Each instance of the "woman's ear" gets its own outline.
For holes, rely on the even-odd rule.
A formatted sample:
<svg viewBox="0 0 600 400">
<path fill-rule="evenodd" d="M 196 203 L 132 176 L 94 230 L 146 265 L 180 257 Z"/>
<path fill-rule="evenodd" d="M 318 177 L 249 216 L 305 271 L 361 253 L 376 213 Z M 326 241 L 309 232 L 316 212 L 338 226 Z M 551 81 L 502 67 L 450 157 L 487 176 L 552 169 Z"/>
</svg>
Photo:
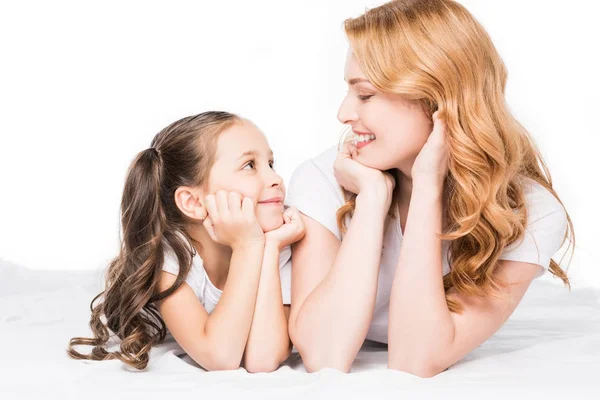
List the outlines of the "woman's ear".
<svg viewBox="0 0 600 400">
<path fill-rule="evenodd" d="M 174 197 L 175 202 L 179 210 L 186 216 L 195 220 L 202 221 L 207 217 L 207 212 L 203 201 L 204 197 L 201 189 L 187 187 L 183 186 L 176 189 Z"/>
</svg>

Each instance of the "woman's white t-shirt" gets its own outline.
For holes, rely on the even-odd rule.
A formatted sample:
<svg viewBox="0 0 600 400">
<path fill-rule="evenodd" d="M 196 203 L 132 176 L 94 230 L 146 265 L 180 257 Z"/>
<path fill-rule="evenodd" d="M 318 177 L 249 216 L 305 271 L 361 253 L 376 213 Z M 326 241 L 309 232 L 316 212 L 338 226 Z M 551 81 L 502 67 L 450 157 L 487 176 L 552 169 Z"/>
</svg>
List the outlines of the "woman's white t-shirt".
<svg viewBox="0 0 600 400">
<path fill-rule="evenodd" d="M 528 207 L 528 222 L 523 240 L 515 243 L 505 249 L 499 259 L 518 261 L 537 264 L 542 267 L 536 278 L 542 275 L 549 267 L 550 259 L 559 248 L 563 240 L 567 226 L 566 212 L 556 198 L 546 188 L 531 180 L 526 189 L 526 199 Z M 337 225 L 336 211 L 345 203 L 344 191 L 335 179 L 333 167 L 338 151 L 334 146 L 317 156 L 302 163 L 293 173 L 288 188 L 286 205 L 295 206 L 305 215 L 318 222 L 334 234 L 341 241 L 342 235 Z M 402 240 L 401 222 L 397 219 L 390 219 L 384 234 L 383 245 L 375 307 L 371 325 L 366 339 L 387 343 L 388 313 L 391 289 Z M 442 241 L 443 275 L 450 273 L 447 257 L 449 241 Z"/>
<path fill-rule="evenodd" d="M 209 315 L 213 311 L 220 299 L 222 291 L 215 286 L 210 280 L 203 265 L 203 261 L 196 251 L 192 261 L 192 265 L 185 281 L 191 288 Z M 279 262 L 281 285 L 283 304 L 290 304 L 291 296 L 291 247 L 287 246 L 280 251 Z M 176 257 L 172 250 L 167 250 L 164 259 L 163 270 L 177 276 L 179 271 L 179 265 Z"/>
</svg>

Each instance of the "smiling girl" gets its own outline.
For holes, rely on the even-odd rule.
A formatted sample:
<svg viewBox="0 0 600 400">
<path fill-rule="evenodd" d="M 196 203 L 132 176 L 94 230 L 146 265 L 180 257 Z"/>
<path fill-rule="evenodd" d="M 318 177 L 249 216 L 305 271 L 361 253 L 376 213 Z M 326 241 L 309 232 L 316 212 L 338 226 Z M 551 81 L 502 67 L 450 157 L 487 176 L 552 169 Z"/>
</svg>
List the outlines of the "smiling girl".
<svg viewBox="0 0 600 400">
<path fill-rule="evenodd" d="M 163 341 L 169 332 L 189 356 L 207 370 L 237 369 L 242 365 L 250 372 L 275 371 L 291 350 L 287 327 L 290 299 L 290 244 L 302 237 L 304 228 L 296 208 L 284 209 L 285 186 L 274 170 L 273 154 L 263 133 L 249 121 L 225 112 L 207 112 L 174 122 L 155 136 L 149 148 L 139 153 L 129 168 L 121 204 L 122 243 L 120 252 L 108 268 L 105 290 L 93 299 L 90 325 L 94 338 L 71 338 L 68 353 L 73 358 L 95 360 L 118 359 L 135 368 L 143 369 L 147 366 L 151 348 Z M 105 347 L 112 333 L 119 338 L 119 350 L 108 351 Z M 92 353 L 86 356 L 74 349 L 76 345 L 93 345 Z"/>
</svg>

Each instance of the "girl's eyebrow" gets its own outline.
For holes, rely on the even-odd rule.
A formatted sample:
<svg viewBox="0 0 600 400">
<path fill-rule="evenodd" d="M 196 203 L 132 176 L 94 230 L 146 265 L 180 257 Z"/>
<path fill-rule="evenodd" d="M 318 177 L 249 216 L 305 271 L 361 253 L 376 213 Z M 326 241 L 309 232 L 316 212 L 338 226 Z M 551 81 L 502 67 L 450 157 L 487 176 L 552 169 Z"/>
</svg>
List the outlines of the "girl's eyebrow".
<svg viewBox="0 0 600 400">
<path fill-rule="evenodd" d="M 260 152 L 256 150 L 250 150 L 245 152 L 237 159 L 239 160 L 246 157 L 250 156 L 254 156 L 255 157 L 261 154 L 260 153 Z M 269 156 L 272 157 L 273 155 L 273 151 L 271 150 L 269 150 Z"/>
</svg>

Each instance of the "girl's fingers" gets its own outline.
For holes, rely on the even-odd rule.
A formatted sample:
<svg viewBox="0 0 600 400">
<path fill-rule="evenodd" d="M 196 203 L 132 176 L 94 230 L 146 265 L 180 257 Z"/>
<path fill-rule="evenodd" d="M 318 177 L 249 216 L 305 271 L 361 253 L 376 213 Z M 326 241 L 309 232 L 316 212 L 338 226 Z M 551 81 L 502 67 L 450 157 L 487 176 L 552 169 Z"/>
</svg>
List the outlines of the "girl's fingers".
<svg viewBox="0 0 600 400">
<path fill-rule="evenodd" d="M 248 197 L 244 197 L 242 201 L 242 205 L 241 206 L 243 215 L 248 218 L 254 218 L 255 213 L 254 212 L 254 203 L 252 199 Z"/>
<path fill-rule="evenodd" d="M 220 221 L 220 216 L 217 205 L 215 196 L 213 195 L 208 195 L 205 199 L 205 205 L 208 215 L 207 219 L 209 218 L 211 219 L 213 224 L 215 223 L 219 223 Z"/>
<path fill-rule="evenodd" d="M 235 192 L 229 192 L 228 195 L 228 204 L 231 215 L 236 219 L 240 218 L 242 215 L 242 209 L 241 211 L 242 203 L 242 197 L 239 193 Z"/>
<path fill-rule="evenodd" d="M 203 225 L 205 229 L 213 241 L 217 242 L 216 234 L 215 234 L 214 230 L 213 223 L 210 216 L 206 218 L 205 218 L 203 222 Z"/>
<path fill-rule="evenodd" d="M 216 194 L 216 201 L 220 218 L 222 220 L 226 220 L 228 221 L 231 217 L 231 213 L 229 207 L 228 199 L 228 195 L 227 191 L 223 190 L 219 190 Z"/>
</svg>

